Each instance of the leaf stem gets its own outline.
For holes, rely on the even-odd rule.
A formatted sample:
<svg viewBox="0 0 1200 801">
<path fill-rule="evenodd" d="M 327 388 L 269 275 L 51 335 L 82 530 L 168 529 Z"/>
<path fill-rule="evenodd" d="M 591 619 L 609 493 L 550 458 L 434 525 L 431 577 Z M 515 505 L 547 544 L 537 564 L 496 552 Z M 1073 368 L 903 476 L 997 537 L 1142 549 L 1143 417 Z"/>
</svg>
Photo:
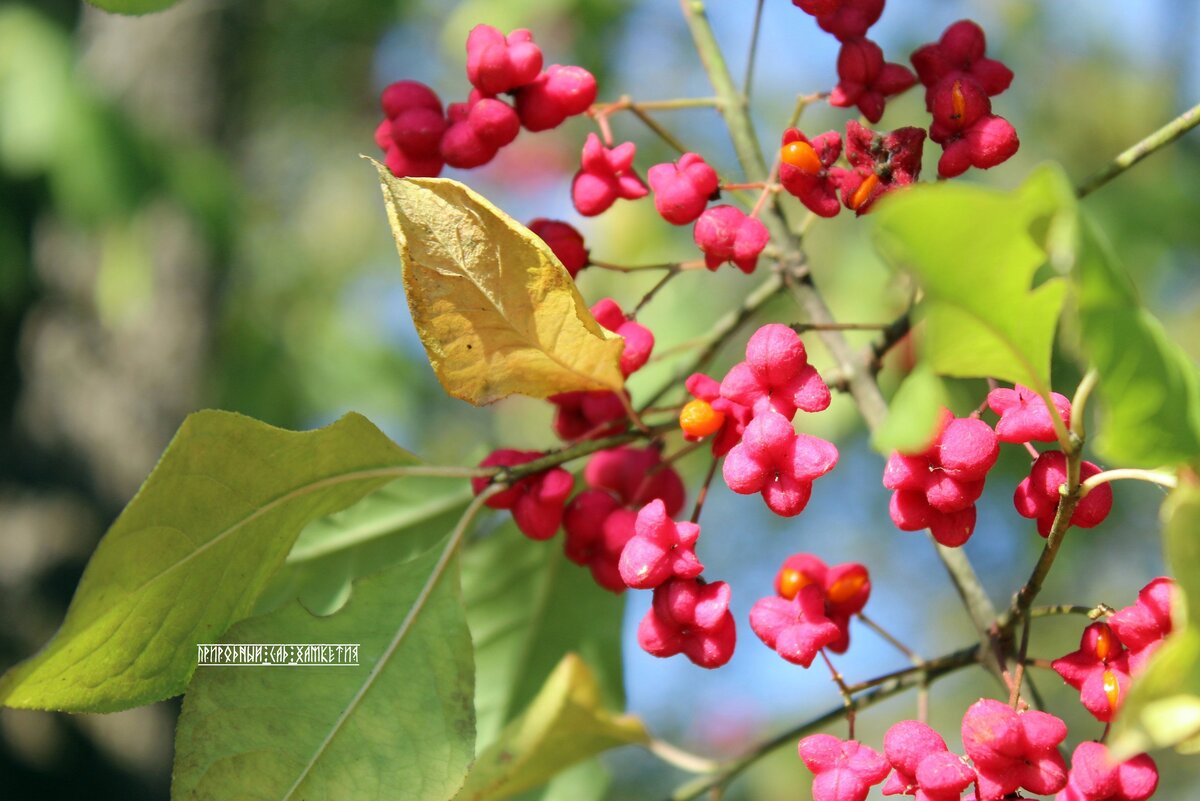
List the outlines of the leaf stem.
<svg viewBox="0 0 1200 801">
<path fill-rule="evenodd" d="M 651 738 L 645 745 L 646 750 L 665 762 L 686 772 L 701 774 L 709 774 L 717 770 L 719 763 L 714 760 L 694 754 L 658 738 Z"/>
<path fill-rule="evenodd" d="M 1134 479 L 1154 483 L 1169 488 L 1174 488 L 1178 485 L 1176 475 L 1164 472 L 1130 468 L 1123 468 L 1105 471 L 1090 477 L 1080 484 L 1080 494 L 1083 498 L 1093 489 L 1098 486 L 1115 480 Z"/>
<path fill-rule="evenodd" d="M 1173 120 L 1147 136 L 1115 157 L 1109 164 L 1084 180 L 1077 188 L 1077 196 L 1082 199 L 1158 150 L 1172 143 L 1200 123 L 1200 104 L 1197 104 Z"/>
<path fill-rule="evenodd" d="M 764 0 L 757 0 L 745 73 L 743 81 L 742 94 L 744 100 L 748 105 L 752 92 L 754 71 L 755 67 L 764 5 Z"/>
</svg>

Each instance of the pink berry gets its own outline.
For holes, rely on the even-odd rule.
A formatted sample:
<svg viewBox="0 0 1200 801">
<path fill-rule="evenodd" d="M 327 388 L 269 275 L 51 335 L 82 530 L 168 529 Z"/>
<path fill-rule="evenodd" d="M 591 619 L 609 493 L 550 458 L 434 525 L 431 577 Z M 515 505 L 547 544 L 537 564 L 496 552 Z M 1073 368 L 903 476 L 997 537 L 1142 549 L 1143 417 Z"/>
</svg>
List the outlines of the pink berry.
<svg viewBox="0 0 1200 801">
<path fill-rule="evenodd" d="M 492 508 L 512 510 L 515 523 L 524 534 L 532 539 L 541 540 L 548 539 L 556 533 L 562 521 L 564 504 L 573 487 L 574 479 L 568 471 L 555 467 L 520 480 L 511 487 L 488 498 L 485 504 Z M 541 452 L 503 449 L 493 452 L 480 463 L 480 467 L 497 466 L 513 466 L 526 463 L 545 455 Z M 488 478 L 474 478 L 471 484 L 476 495 L 489 484 Z"/>
<path fill-rule="evenodd" d="M 706 266 L 711 270 L 715 270 L 726 261 L 732 262 L 737 268 L 748 274 L 755 270 L 759 256 L 768 243 L 770 236 L 766 226 L 756 218 L 748 216 L 734 206 L 720 205 L 705 210 L 696 221 L 693 233 L 694 241 L 705 255 Z"/>
<path fill-rule="evenodd" d="M 1048 536 L 1053 524 L 1060 497 L 1060 488 L 1067 483 L 1066 456 L 1060 451 L 1047 451 L 1042 453 L 1034 463 L 1029 477 L 1021 482 L 1014 495 L 1014 504 L 1019 514 L 1025 517 L 1037 519 L 1038 531 L 1043 537 Z M 1091 528 L 1102 523 L 1111 510 L 1113 499 L 1111 487 L 1102 483 L 1089 492 L 1077 505 L 1068 524 L 1084 528 Z M 1081 481 L 1101 472 L 1100 468 L 1092 463 L 1084 461 L 1081 465 L 1080 474 Z"/>
<path fill-rule="evenodd" d="M 644 196 L 649 191 L 631 166 L 636 153 L 636 145 L 630 141 L 611 149 L 605 147 L 595 133 L 589 135 L 582 152 L 581 169 L 576 173 L 572 186 L 572 197 L 577 210 L 585 216 L 595 216 L 606 210 L 618 199 L 636 199 Z"/>
<path fill-rule="evenodd" d="M 650 168 L 646 175 L 653 191 L 656 209 L 664 219 L 675 225 L 683 225 L 695 221 L 704 210 L 710 198 L 718 189 L 718 177 L 714 169 L 706 163 L 702 156 L 694 153 L 686 153 L 675 163 L 659 164 Z"/>
<path fill-rule="evenodd" d="M 444 162 L 440 156 L 422 159 L 415 158 L 408 155 L 398 146 L 391 146 L 385 155 L 384 163 L 396 177 L 435 177 L 440 174 L 444 166 Z"/>
<path fill-rule="evenodd" d="M 515 30 L 506 38 L 499 30 L 487 25 L 478 25 L 469 33 L 466 44 L 468 80 L 483 94 L 490 97 L 512 90 L 534 81 L 542 68 L 542 54 L 528 30 Z"/>
<path fill-rule="evenodd" d="M 1101 722 L 1110 722 L 1123 702 L 1131 681 L 1128 653 L 1110 626 L 1102 622 L 1090 624 L 1083 632 L 1079 649 L 1054 661 L 1051 666 L 1071 686 L 1080 691 L 1081 703 Z"/>
<path fill-rule="evenodd" d="M 1162 643 L 1164 638 L 1173 631 L 1172 610 L 1172 596 L 1175 591 L 1175 583 L 1170 577 L 1158 577 L 1141 589 L 1135 603 L 1118 611 L 1110 617 L 1108 622 L 1122 643 L 1130 650 L 1130 671 L 1135 676 L 1143 670 L 1147 661 Z"/>
<path fill-rule="evenodd" d="M 837 464 L 838 452 L 833 443 L 805 434 L 797 435 L 788 419 L 771 409 L 754 418 L 747 426 L 740 443 L 732 448 L 726 456 L 722 470 L 724 478 L 730 489 L 739 494 L 761 493 L 768 507 L 778 515 L 788 517 L 799 514 L 805 507 L 811 495 L 813 481 L 831 470 Z"/>
<path fill-rule="evenodd" d="M 853 39 L 864 36 L 869 29 L 880 18 L 886 0 L 841 0 L 831 11 L 817 15 L 818 25 L 841 41 Z"/>
<path fill-rule="evenodd" d="M 788 599 L 778 596 L 771 596 L 758 600 L 750 611 L 750 627 L 762 641 L 786 660 L 804 667 L 809 667 L 819 651 L 837 641 L 841 633 L 838 626 L 826 616 L 824 599 L 820 588 L 811 584 L 800 588 L 793 598 Z"/>
<path fill-rule="evenodd" d="M 895 771 L 881 788 L 884 795 L 906 794 L 917 795 L 924 801 L 959 801 L 964 790 L 976 779 L 975 772 L 957 755 L 949 751 L 944 739 L 927 725 L 913 720 L 897 722 L 886 733 L 884 739 L 884 754 Z"/>
<path fill-rule="evenodd" d="M 977 24 L 969 20 L 960 20 L 947 28 L 938 42 L 925 45 L 913 52 L 911 60 L 920 82 L 930 90 L 951 74 L 965 74 L 974 79 L 989 97 L 999 94 L 1008 88 L 1013 78 L 1013 72 L 999 61 L 985 57 L 986 43 L 984 32 Z M 927 93 L 927 105 L 932 107 L 931 96 Z"/>
<path fill-rule="evenodd" d="M 388 119 L 393 119 L 403 111 L 412 108 L 425 108 L 433 110 L 441 114 L 442 110 L 442 103 L 439 97 L 431 88 L 420 82 L 409 80 L 402 80 L 391 84 L 384 89 L 381 95 L 381 104 L 383 112 Z"/>
<path fill-rule="evenodd" d="M 594 76 L 584 68 L 576 66 L 551 65 L 547 70 L 532 81 L 515 92 L 515 105 L 522 124 L 527 130 L 535 132 L 555 128 L 568 118 L 586 112 L 596 99 L 597 87 Z"/>
<path fill-rule="evenodd" d="M 877 123 L 882 116 L 887 98 L 904 92 L 916 83 L 917 77 L 901 64 L 885 63 L 882 51 L 877 44 L 865 38 L 844 40 L 837 61 L 839 82 L 830 95 L 829 104 L 838 107 L 849 107 L 856 106 L 871 123 Z"/>
<path fill-rule="evenodd" d="M 569 224 L 561 221 L 542 218 L 537 218 L 528 223 L 528 228 L 545 242 L 573 279 L 589 262 L 589 252 L 585 246 L 582 234 Z"/>
<path fill-rule="evenodd" d="M 1063 789 L 1066 783 L 1066 765 L 1057 748 L 1067 735 L 1067 728 L 1063 721 L 1047 713 L 1031 710 L 1019 713 L 1000 701 L 985 699 L 974 703 L 965 713 L 962 724 L 962 741 L 967 754 L 974 763 L 977 775 L 977 790 L 980 801 L 998 801 L 1022 788 L 1039 795 L 1053 794 Z"/>
<path fill-rule="evenodd" d="M 999 439 L 990 426 L 981 420 L 972 418 L 959 418 L 951 421 L 944 429 L 937 445 L 937 461 L 944 473 L 952 478 L 964 481 L 981 481 L 995 464 L 999 454 Z"/>
<path fill-rule="evenodd" d="M 1113 763 L 1106 746 L 1101 743 L 1086 741 L 1079 744 L 1072 755 L 1071 768 L 1066 787 L 1056 796 L 1055 801 L 1145 801 L 1153 795 L 1158 786 L 1158 769 L 1153 760 L 1146 754 L 1141 754 L 1121 763 Z"/>
<path fill-rule="evenodd" d="M 709 403 L 712 409 L 725 417 L 720 428 L 713 437 L 712 451 L 714 456 L 725 456 L 731 448 L 739 442 L 746 426 L 752 418 L 752 412 L 750 408 L 720 395 L 720 384 L 710 377 L 701 373 L 695 373 L 689 377 L 685 383 L 686 390 L 695 398 Z M 690 439 L 689 435 L 685 434 L 685 439 Z"/>
<path fill-rule="evenodd" d="M 1001 417 L 995 428 L 998 439 L 1004 442 L 1021 444 L 1033 441 L 1044 442 L 1056 442 L 1057 437 L 1051 416 L 1044 400 L 1027 387 L 1017 385 L 1012 389 L 999 388 L 989 392 L 987 400 L 990 409 Z M 1071 405 L 1066 397 L 1058 393 L 1050 393 L 1053 404 L 1064 424 L 1069 426 Z"/>
<path fill-rule="evenodd" d="M 785 325 L 775 323 L 762 326 L 750 337 L 746 349 L 746 360 L 733 366 L 721 383 L 721 395 L 734 402 L 751 408 L 756 416 L 764 413 L 770 408 L 789 420 L 793 418 L 797 409 L 812 413 L 822 411 L 828 407 L 831 401 L 830 391 L 815 369 L 808 363 L 806 349 L 799 335 Z"/>
<path fill-rule="evenodd" d="M 795 127 L 784 130 L 780 155 L 779 179 L 785 190 L 797 198 L 812 212 L 823 217 L 834 217 L 840 212 L 841 206 L 837 196 L 838 185 L 830 170 L 841 156 L 842 142 L 840 134 L 835 131 L 824 133 L 810 140 Z"/>
<path fill-rule="evenodd" d="M 843 741 L 826 733 L 806 737 L 798 743 L 798 752 L 806 767 L 815 774 L 811 794 L 814 801 L 864 801 L 873 785 L 881 783 L 890 771 L 890 767 L 886 759 L 869 747 L 853 740 Z"/>
<path fill-rule="evenodd" d="M 619 571 L 626 585 L 636 589 L 653 589 L 672 577 L 688 579 L 698 577 L 704 569 L 695 554 L 694 547 L 699 534 L 699 526 L 690 522 L 676 523 L 667 515 L 665 505 L 661 499 L 655 499 L 638 511 L 634 527 L 635 533 L 623 549 L 619 563 Z"/>
<path fill-rule="evenodd" d="M 704 583 L 698 579 L 674 578 L 655 589 L 652 607 L 639 626 L 637 636 L 640 647 L 656 657 L 668 657 L 682 652 L 697 666 L 712 669 L 727 663 L 732 656 L 736 642 L 736 630 L 734 620 L 729 610 L 730 590 L 725 582 Z"/>
<path fill-rule="evenodd" d="M 922 129 L 907 126 L 881 135 L 851 119 L 846 126 L 846 155 L 852 169 L 833 168 L 830 172 L 841 191 L 843 205 L 860 215 L 867 212 L 880 197 L 891 191 L 912 184 L 919 177 L 925 133 Z"/>
</svg>

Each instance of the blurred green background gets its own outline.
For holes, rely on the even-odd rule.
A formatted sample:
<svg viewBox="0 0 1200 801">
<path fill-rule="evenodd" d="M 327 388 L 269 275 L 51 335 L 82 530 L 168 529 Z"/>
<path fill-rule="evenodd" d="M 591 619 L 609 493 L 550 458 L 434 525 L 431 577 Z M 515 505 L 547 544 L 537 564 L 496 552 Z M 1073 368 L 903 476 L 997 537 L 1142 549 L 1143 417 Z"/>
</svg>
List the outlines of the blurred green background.
<svg viewBox="0 0 1200 801">
<path fill-rule="evenodd" d="M 69 0 L 0 3 L 0 669 L 34 652 L 58 626 L 87 557 L 187 413 L 206 406 L 237 410 L 283 427 L 313 428 L 352 408 L 364 413 L 402 444 L 436 462 L 469 464 L 495 446 L 550 447 L 548 405 L 519 399 L 478 411 L 443 395 L 413 334 L 373 170 L 358 155 L 373 154 L 378 90 L 400 77 L 425 80 L 451 101 L 467 95 L 462 42 L 475 22 L 532 29 L 551 63 L 579 63 L 598 75 L 602 98 L 658 99 L 710 93 L 674 3 L 649 0 L 445 0 L 233 3 L 185 0 L 169 12 L 138 18 L 115 17 Z M 984 24 L 993 54 L 1014 67 L 1017 81 L 994 105 L 1017 126 L 1023 146 L 1012 162 L 973 180 L 1014 187 L 1034 164 L 1053 158 L 1078 179 L 1200 98 L 1200 5 L 1190 0 L 1032 2 L 1025 0 L 909 0 L 891 3 L 872 35 L 896 62 L 963 16 Z M 925 543 L 890 527 L 878 456 L 870 452 L 849 401 L 841 397 L 814 430 L 842 443 L 842 467 L 820 483 L 810 511 L 794 522 L 770 518 L 758 500 L 716 491 L 706 511 L 701 558 L 732 584 L 740 623 L 788 553 L 809 549 L 828 561 L 865 560 L 875 576 L 875 616 L 929 657 L 971 641 L 970 626 Z M 626 648 L 630 705 L 660 733 L 708 754 L 728 754 L 838 701 L 826 675 L 789 666 L 759 646 L 745 626 L 732 666 L 712 674 Z M 0 798 L 166 799 L 176 703 L 105 716 L 0 711 Z M 1200 358 L 1200 147 L 1194 134 L 1088 199 L 1147 300 L 1194 358 Z M 589 121 L 574 120 L 555 132 L 522 136 L 493 163 L 463 178 L 520 220 L 549 215 L 578 224 L 597 258 L 626 265 L 695 258 L 689 230 L 663 224 L 647 200 L 622 204 L 599 219 L 582 221 L 570 206 L 568 186 Z M 1046 601 L 1124 605 L 1161 569 L 1154 488 L 1117 486 L 1118 513 L 1099 530 L 1075 538 L 1045 592 Z M 796 95 L 832 87 L 837 44 L 785 0 L 768 0 L 754 88 L 755 114 L 766 149 L 773 148 Z M 887 321 L 903 309 L 908 287 L 888 274 L 871 253 L 868 221 L 845 216 L 812 227 L 809 245 L 817 281 L 843 321 Z M 1023 581 L 1041 543 L 1012 511 L 1010 494 L 1027 462 L 1012 452 L 991 481 L 969 551 L 999 604 Z M 656 332 L 660 354 L 695 337 L 757 279 L 727 271 L 683 275 L 639 317 Z M 790 747 L 730 789 L 729 798 L 806 799 L 808 777 Z M 731 150 L 715 113 L 694 109 L 658 117 L 729 176 L 737 175 Z M 679 777 L 635 753 L 620 753 L 613 798 L 659 798 Z M 736 75 L 743 72 L 754 6 L 747 0 L 711 0 L 709 8 Z M 932 707 L 953 749 L 961 710 L 991 685 L 972 673 L 936 686 Z M 856 646 L 839 666 L 855 681 L 906 664 L 856 629 Z M 588 302 L 610 294 L 628 308 L 654 279 L 591 272 L 578 281 Z M 1056 676 L 1034 677 L 1079 738 L 1100 736 Z M 630 115 L 614 117 L 615 135 L 639 142 L 639 170 L 673 155 Z M 1073 619 L 1039 629 L 1032 651 L 1046 659 L 1074 649 L 1082 625 Z M 1168 757 L 1161 799 L 1187 799 L 1200 773 L 1192 763 Z M 861 734 L 876 743 L 889 722 L 916 712 L 908 695 L 865 716 Z M 914 91 L 891 103 L 880 128 L 926 124 L 920 96 Z M 801 125 L 810 134 L 843 125 L 846 111 L 813 107 Z M 633 389 L 656 387 L 675 367 L 668 357 L 636 376 Z M 1064 361 L 1055 388 L 1069 393 L 1078 373 Z M 632 630 L 649 600 L 635 593 L 626 624 Z M 703 458 L 683 464 L 694 488 L 706 466 Z M 796 320 L 794 308 L 783 302 L 770 310 L 774 319 Z"/>
</svg>

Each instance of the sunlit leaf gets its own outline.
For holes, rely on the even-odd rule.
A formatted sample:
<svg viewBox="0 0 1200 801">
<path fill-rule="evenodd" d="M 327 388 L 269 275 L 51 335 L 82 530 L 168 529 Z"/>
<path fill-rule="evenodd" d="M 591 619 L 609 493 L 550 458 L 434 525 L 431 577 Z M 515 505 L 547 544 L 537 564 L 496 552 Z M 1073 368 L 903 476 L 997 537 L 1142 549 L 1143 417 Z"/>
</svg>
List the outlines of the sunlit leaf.
<svg viewBox="0 0 1200 801">
<path fill-rule="evenodd" d="M 1038 283 L 1034 279 L 1074 220 L 1070 187 L 1059 169 L 1046 166 L 1034 172 L 1022 187 L 1008 193 L 957 183 L 916 186 L 887 200 L 875 212 L 879 249 L 894 267 L 913 272 L 925 293 L 917 316 L 925 322 L 924 347 L 932 370 L 941 375 L 960 377 L 990 377 L 1043 389 L 1049 388 L 1051 350 L 1067 286 L 1064 279 L 1053 275 Z"/>
<path fill-rule="evenodd" d="M 405 288 L 414 323 L 436 374 L 449 394 L 475 404 L 486 404 L 515 393 L 543 398 L 566 390 L 621 390 L 624 381 L 618 365 L 623 341 L 604 331 L 592 317 L 568 273 L 541 240 L 470 189 L 450 179 L 398 178 L 376 163 L 403 268 Z"/>
<path fill-rule="evenodd" d="M 364 418 L 353 413 L 320 431 L 287 432 L 237 414 L 204 410 L 186 419 L 151 475 L 102 540 L 85 571 L 59 632 L 37 655 L 13 668 L 0 681 L 0 702 L 14 707 L 84 711 L 116 711 L 182 693 L 196 664 L 196 644 L 216 641 L 232 623 L 249 615 L 263 587 L 283 561 L 301 529 L 312 520 L 345 508 L 395 477 L 397 467 L 416 461 Z"/>
<path fill-rule="evenodd" d="M 478 756 L 456 801 L 499 801 L 544 783 L 561 770 L 593 755 L 618 746 L 648 741 L 648 735 L 638 718 L 611 713 L 602 706 L 598 685 L 583 660 L 573 654 L 565 657 L 526 710 L 504 728 L 496 740 Z"/>
<path fill-rule="evenodd" d="M 139 15 L 163 10 L 176 4 L 180 0 L 88 0 L 92 5 L 109 12 L 128 15 Z"/>
<path fill-rule="evenodd" d="M 1132 282 L 1094 226 L 1086 222 L 1082 227 L 1083 243 L 1076 273 L 1080 322 L 1080 345 L 1088 360 L 1099 372 L 1098 394 L 1105 413 L 1094 445 L 1106 459 L 1125 466 L 1156 467 L 1200 458 L 1200 373 L 1185 352 L 1171 340 L 1160 322 L 1142 305 Z"/>
<path fill-rule="evenodd" d="M 172 797 L 176 801 L 225 801 L 232 798 L 277 799 L 389 798 L 410 801 L 446 801 L 459 789 L 474 754 L 473 681 L 471 647 L 453 559 L 439 572 L 437 566 L 446 546 L 431 549 L 418 558 L 356 582 L 349 602 L 336 614 L 317 618 L 295 603 L 234 626 L 225 641 L 235 643 L 359 644 L 358 667 L 201 667 L 189 687 L 177 731 Z"/>
<path fill-rule="evenodd" d="M 883 424 L 873 435 L 873 445 L 882 452 L 900 451 L 905 453 L 923 451 L 932 441 L 939 418 L 939 411 L 949 403 L 943 380 L 933 372 L 925 361 L 920 361 L 917 366 L 904 380 L 890 402 L 887 416 Z"/>
</svg>

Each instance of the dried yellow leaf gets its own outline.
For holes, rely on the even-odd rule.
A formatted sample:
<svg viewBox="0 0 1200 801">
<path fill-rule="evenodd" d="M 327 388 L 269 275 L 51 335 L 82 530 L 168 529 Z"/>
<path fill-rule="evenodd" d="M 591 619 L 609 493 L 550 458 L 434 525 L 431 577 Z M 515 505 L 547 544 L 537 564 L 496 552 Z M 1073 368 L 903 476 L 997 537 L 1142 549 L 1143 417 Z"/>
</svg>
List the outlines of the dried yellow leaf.
<svg viewBox="0 0 1200 801">
<path fill-rule="evenodd" d="M 588 310 L 572 279 L 542 240 L 466 186 L 446 178 L 397 178 L 376 162 L 390 220 L 403 267 L 403 279 L 414 324 L 438 378 L 449 394 L 480 406 L 516 393 L 542 398 L 561 392 L 584 390 L 622 390 L 624 380 L 618 365 L 624 341 L 600 327 Z"/>
</svg>

